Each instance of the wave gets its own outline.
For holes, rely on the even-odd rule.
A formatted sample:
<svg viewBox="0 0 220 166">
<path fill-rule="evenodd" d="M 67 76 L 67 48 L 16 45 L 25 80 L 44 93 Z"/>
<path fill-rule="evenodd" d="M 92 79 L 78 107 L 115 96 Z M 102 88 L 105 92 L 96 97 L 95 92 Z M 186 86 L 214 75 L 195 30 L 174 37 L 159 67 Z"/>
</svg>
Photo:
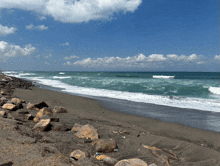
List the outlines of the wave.
<svg viewBox="0 0 220 166">
<path fill-rule="evenodd" d="M 37 74 L 31 73 L 21 73 L 18 75 L 22 76 L 35 75 Z"/>
<path fill-rule="evenodd" d="M 93 88 L 89 88 L 77 86 L 70 85 L 62 82 L 58 80 L 54 80 L 37 77 L 27 77 L 27 79 L 35 81 L 41 84 L 57 88 L 61 88 L 63 92 L 79 95 L 92 98 L 97 97 L 103 97 L 119 99 L 137 102 L 149 103 L 154 104 L 168 106 L 181 108 L 196 109 L 206 111 L 220 112 L 220 102 L 217 101 L 213 99 L 206 100 L 208 99 L 188 98 L 186 97 L 184 98 L 172 96 L 172 97 L 169 96 L 151 95 L 140 93 L 133 92 L 129 92 L 110 90 Z"/>
<path fill-rule="evenodd" d="M 66 74 L 64 72 L 60 72 L 59 74 Z"/>
<path fill-rule="evenodd" d="M 153 78 L 157 78 L 168 79 L 174 79 L 174 76 L 170 76 L 158 75 L 153 75 Z"/>
<path fill-rule="evenodd" d="M 66 79 L 71 78 L 71 76 L 53 76 L 54 79 Z"/>
<path fill-rule="evenodd" d="M 220 87 L 209 87 L 209 91 L 212 93 L 220 95 Z"/>
</svg>

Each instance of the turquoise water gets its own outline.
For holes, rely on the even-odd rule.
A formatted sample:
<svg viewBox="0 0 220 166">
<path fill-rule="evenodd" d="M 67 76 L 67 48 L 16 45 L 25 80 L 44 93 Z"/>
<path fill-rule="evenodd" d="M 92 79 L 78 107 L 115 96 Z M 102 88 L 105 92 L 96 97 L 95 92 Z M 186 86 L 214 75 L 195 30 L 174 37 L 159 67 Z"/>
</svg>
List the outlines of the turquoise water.
<svg viewBox="0 0 220 166">
<path fill-rule="evenodd" d="M 132 101 L 136 102 L 153 103 L 155 104 L 171 106 L 183 108 L 191 108 L 209 111 L 220 112 L 220 88 L 219 80 L 220 72 L 65 72 L 59 71 L 59 72 L 19 71 L 5 71 L 4 73 L 8 75 L 28 79 L 38 83 L 62 89 L 61 91 L 74 94 L 93 97 L 104 97 L 113 98 Z M 167 79 L 167 76 L 173 76 L 171 77 Z"/>
</svg>

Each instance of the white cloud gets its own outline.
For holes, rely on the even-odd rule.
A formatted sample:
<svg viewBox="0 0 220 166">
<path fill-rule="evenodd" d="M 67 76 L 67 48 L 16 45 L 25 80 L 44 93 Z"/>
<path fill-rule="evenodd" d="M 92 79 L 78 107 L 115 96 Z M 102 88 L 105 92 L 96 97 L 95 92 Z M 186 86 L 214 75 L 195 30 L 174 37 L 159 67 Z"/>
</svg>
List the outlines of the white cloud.
<svg viewBox="0 0 220 166">
<path fill-rule="evenodd" d="M 27 29 L 32 30 L 33 29 L 42 30 L 46 30 L 49 28 L 47 26 L 43 25 L 34 26 L 33 24 L 29 24 L 31 25 L 27 25 L 26 28 Z"/>
<path fill-rule="evenodd" d="M 46 62 L 45 63 L 46 65 L 50 65 L 50 63 Z"/>
<path fill-rule="evenodd" d="M 73 55 L 75 56 L 68 56 L 70 57 L 67 56 L 62 59 L 67 60 L 78 58 L 80 57 Z"/>
<path fill-rule="evenodd" d="M 214 58 L 214 60 L 216 60 L 220 61 L 220 55 L 216 55 Z"/>
<path fill-rule="evenodd" d="M 40 21 L 41 20 L 45 20 L 47 18 L 44 16 L 39 16 Z"/>
<path fill-rule="evenodd" d="M 46 58 L 51 58 L 52 56 L 52 54 L 48 54 L 50 55 L 46 55 L 45 58 L 48 59 Z"/>
<path fill-rule="evenodd" d="M 153 69 L 162 68 L 167 66 L 184 65 L 190 64 L 192 63 L 196 65 L 200 65 L 205 64 L 205 61 L 202 61 L 197 55 L 193 54 L 188 56 L 182 55 L 179 56 L 174 54 L 170 54 L 166 56 L 165 56 L 161 54 L 154 54 L 147 56 L 146 56 L 142 54 L 138 54 L 137 56 L 131 57 L 122 58 L 118 57 L 112 57 L 98 58 L 94 59 L 88 58 L 76 61 L 77 62 L 73 62 L 67 61 L 69 62 L 64 63 L 64 65 L 69 66 L 75 66 L 87 68 L 93 68 L 108 69 L 112 69 L 116 68 L 119 69 L 126 69 L 131 68 L 138 69 L 136 68 L 145 69 Z M 64 59 L 68 60 L 68 57 Z"/>
<path fill-rule="evenodd" d="M 113 16 L 114 13 L 122 12 L 126 13 L 127 12 L 134 12 L 142 2 L 142 0 L 33 0 L 1 0 L 0 3 L 0 8 L 8 8 L 6 9 L 16 8 L 25 10 L 34 11 L 42 15 L 43 16 L 51 16 L 56 20 L 63 22 L 69 22 L 73 23 L 88 22 L 89 20 L 108 19 Z"/>
<path fill-rule="evenodd" d="M 68 46 L 69 44 L 67 41 L 66 43 L 60 45 Z"/>
<path fill-rule="evenodd" d="M 74 64 L 69 61 L 67 61 L 67 62 L 62 65 L 68 66 L 72 66 Z"/>
<path fill-rule="evenodd" d="M 6 62 L 9 58 L 14 57 L 23 56 L 27 56 L 34 52 L 35 48 L 31 44 L 27 45 L 23 48 L 21 48 L 21 47 L 17 45 L 13 45 L 8 43 L 4 41 L 0 41 L 0 60 L 4 62 Z"/>
<path fill-rule="evenodd" d="M 18 28 L 10 27 L 10 28 L 6 26 L 2 26 L 0 23 L 0 36 L 3 36 L 15 33 L 15 32 L 17 29 Z"/>
</svg>

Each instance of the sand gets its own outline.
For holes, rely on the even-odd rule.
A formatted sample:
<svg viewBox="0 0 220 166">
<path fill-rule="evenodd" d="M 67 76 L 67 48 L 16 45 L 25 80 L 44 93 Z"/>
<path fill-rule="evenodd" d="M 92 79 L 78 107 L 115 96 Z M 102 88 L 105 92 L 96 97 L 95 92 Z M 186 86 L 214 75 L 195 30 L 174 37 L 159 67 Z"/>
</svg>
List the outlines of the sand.
<svg viewBox="0 0 220 166">
<path fill-rule="evenodd" d="M 164 149 L 176 155 L 178 159 L 169 159 L 170 166 L 204 166 L 211 165 L 216 166 L 220 165 L 220 133 L 213 132 L 189 127 L 173 123 L 163 122 L 158 120 L 125 114 L 104 108 L 101 104 L 92 99 L 67 94 L 35 87 L 31 87 L 31 89 L 27 89 L 17 88 L 13 89 L 12 97 L 17 97 L 26 101 L 23 110 L 27 110 L 25 106 L 28 102 L 37 103 L 45 101 L 52 110 L 56 106 L 64 106 L 69 112 L 64 114 L 59 114 L 60 119 L 59 123 L 63 123 L 70 130 L 76 122 L 83 125 L 88 124 L 94 126 L 97 130 L 101 139 L 115 139 L 118 146 L 118 152 L 107 153 L 106 155 L 118 160 L 134 158 L 138 158 L 143 160 L 149 165 L 153 163 L 160 165 L 167 165 L 167 163 L 149 149 L 142 145 Z M 76 137 L 74 132 L 68 131 L 49 131 L 37 132 L 31 130 L 35 124 L 31 121 L 18 121 L 5 118 L 0 118 L 0 165 L 6 163 L 16 165 L 74 165 L 69 160 L 69 154 L 74 150 L 79 149 L 90 154 L 89 160 L 95 165 L 105 166 L 104 161 L 98 161 L 94 158 L 95 152 L 93 146 L 89 143 L 83 143 L 84 139 L 80 139 Z"/>
</svg>

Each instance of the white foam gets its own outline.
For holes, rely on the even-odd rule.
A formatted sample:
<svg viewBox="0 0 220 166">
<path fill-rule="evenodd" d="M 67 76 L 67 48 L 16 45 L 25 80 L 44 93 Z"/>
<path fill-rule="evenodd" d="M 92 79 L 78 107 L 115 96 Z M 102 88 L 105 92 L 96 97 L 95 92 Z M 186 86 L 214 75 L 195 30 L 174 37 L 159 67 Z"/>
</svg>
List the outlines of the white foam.
<svg viewBox="0 0 220 166">
<path fill-rule="evenodd" d="M 178 98 L 174 96 L 171 100 L 169 97 L 156 95 L 149 95 L 141 93 L 128 92 L 109 90 L 104 89 L 88 88 L 76 86 L 69 85 L 62 82 L 58 80 L 54 80 L 46 79 L 42 77 L 26 77 L 26 79 L 33 80 L 39 83 L 50 86 L 63 89 L 62 91 L 70 93 L 82 95 L 87 96 L 106 97 L 131 101 L 138 102 L 150 103 L 160 105 L 177 107 L 181 108 L 185 108 L 202 110 L 207 111 L 220 112 L 220 104 L 219 100 L 213 99 L 209 99 L 187 98 Z"/>
<path fill-rule="evenodd" d="M 220 87 L 209 87 L 209 91 L 212 93 L 220 95 Z"/>
<path fill-rule="evenodd" d="M 59 74 L 66 74 L 64 72 L 60 72 Z"/>
<path fill-rule="evenodd" d="M 153 75 L 153 78 L 157 78 L 168 79 L 173 79 L 175 77 L 173 76 L 167 76 L 159 75 L 161 76 L 157 75 Z"/>
<path fill-rule="evenodd" d="M 55 76 L 52 78 L 57 79 L 67 79 L 72 77 L 70 76 Z"/>
<path fill-rule="evenodd" d="M 22 76 L 35 75 L 37 74 L 31 73 L 21 73 L 18 75 Z"/>
<path fill-rule="evenodd" d="M 4 71 L 1 73 L 8 74 L 16 73 L 18 72 L 12 71 Z"/>
</svg>

